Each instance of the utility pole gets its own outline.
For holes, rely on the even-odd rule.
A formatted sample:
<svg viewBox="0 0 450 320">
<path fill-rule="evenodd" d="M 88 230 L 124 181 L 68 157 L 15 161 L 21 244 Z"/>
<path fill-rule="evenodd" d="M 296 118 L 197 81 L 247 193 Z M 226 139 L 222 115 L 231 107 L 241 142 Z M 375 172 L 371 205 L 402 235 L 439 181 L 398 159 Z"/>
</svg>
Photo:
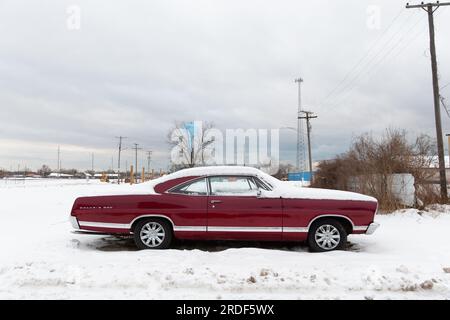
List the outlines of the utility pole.
<svg viewBox="0 0 450 320">
<path fill-rule="evenodd" d="M 120 170 L 121 158 L 122 144 L 122 140 L 127 138 L 128 137 L 118 136 L 120 137 L 115 137 L 119 139 L 118 154 L 118 184 L 120 184 Z M 127 171 L 127 168 L 126 169 Z"/>
<path fill-rule="evenodd" d="M 307 136 L 309 163 L 309 168 L 311 183 L 313 182 L 313 174 L 312 161 L 311 144 L 311 140 L 310 136 L 311 130 L 311 125 L 310 120 L 313 119 L 318 118 L 313 112 L 309 111 L 302 111 L 302 114 L 304 114 L 304 116 L 299 116 L 299 121 L 303 120 L 301 119 L 306 119 L 307 131 Z"/>
<path fill-rule="evenodd" d="M 61 174 L 61 170 L 60 155 L 60 146 L 58 146 L 57 151 L 57 163 L 58 161 L 57 165 L 58 173 L 58 178 L 60 178 Z"/>
<path fill-rule="evenodd" d="M 437 64 L 435 40 L 434 19 L 433 13 L 441 6 L 448 6 L 450 3 L 423 3 L 416 5 L 411 5 L 407 2 L 406 9 L 415 8 L 420 8 L 427 12 L 428 16 L 429 28 L 431 63 L 432 70 L 433 90 L 434 101 L 435 121 L 437 140 L 440 180 L 441 200 L 443 204 L 448 202 L 447 186 L 445 164 L 443 140 L 443 136 L 440 109 L 440 99 L 438 75 Z"/>
<path fill-rule="evenodd" d="M 298 101 L 297 124 L 297 139 L 296 168 L 298 172 L 305 169 L 304 168 L 304 143 L 303 136 L 302 123 L 300 117 L 302 112 L 301 89 L 301 85 L 303 82 L 303 78 L 299 78 L 295 80 L 295 83 L 298 83 Z"/>
<path fill-rule="evenodd" d="M 91 156 L 91 170 L 94 175 L 94 153 L 92 153 Z"/>
<path fill-rule="evenodd" d="M 150 149 L 148 152 L 147 150 L 147 171 L 149 174 L 150 170 L 150 167 L 152 152 Z"/>
<path fill-rule="evenodd" d="M 134 148 L 133 148 L 135 151 L 135 167 L 136 177 L 138 172 L 138 171 L 137 167 L 138 169 L 138 159 L 137 154 L 139 149 L 140 150 L 143 148 L 138 148 L 139 144 L 135 143 L 134 144 Z M 136 180 L 137 182 L 137 179 Z"/>
</svg>

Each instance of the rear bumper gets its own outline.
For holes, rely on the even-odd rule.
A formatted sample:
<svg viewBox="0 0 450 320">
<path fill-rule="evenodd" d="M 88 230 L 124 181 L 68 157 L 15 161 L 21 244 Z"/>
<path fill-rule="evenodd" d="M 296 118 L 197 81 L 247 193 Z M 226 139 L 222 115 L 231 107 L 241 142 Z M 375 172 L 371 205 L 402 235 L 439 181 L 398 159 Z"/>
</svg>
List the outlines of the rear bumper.
<svg viewBox="0 0 450 320">
<path fill-rule="evenodd" d="M 365 233 L 365 234 L 370 235 L 374 233 L 378 228 L 381 225 L 378 223 L 374 222 L 370 224 L 367 229 Z"/>
<path fill-rule="evenodd" d="M 71 224 L 74 229 L 79 230 L 80 228 L 80 227 L 78 223 L 77 218 L 73 216 L 72 217 L 71 215 L 69 219 Z"/>
</svg>

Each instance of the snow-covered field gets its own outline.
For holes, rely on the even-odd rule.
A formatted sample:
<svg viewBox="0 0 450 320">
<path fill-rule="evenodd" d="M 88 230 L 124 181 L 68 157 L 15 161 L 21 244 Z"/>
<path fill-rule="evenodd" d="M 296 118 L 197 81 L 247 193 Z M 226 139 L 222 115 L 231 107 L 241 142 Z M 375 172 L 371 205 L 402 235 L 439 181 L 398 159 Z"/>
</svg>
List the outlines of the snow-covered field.
<svg viewBox="0 0 450 320">
<path fill-rule="evenodd" d="M 111 237 L 73 234 L 67 219 L 74 198 L 80 195 L 126 190 L 131 187 L 103 184 L 96 181 L 77 180 L 57 181 L 46 180 L 30 181 L 0 181 L 0 299 L 32 299 L 36 298 L 83 299 L 137 298 L 142 299 L 371 299 L 450 299 L 450 207 L 436 207 L 428 212 L 418 213 L 415 209 L 376 217 L 381 226 L 373 236 L 350 236 L 348 251 L 322 254 L 308 253 L 306 246 L 295 244 L 233 243 L 206 243 L 192 242 L 176 243 L 174 249 L 163 251 L 136 251 L 131 240 L 119 240 Z"/>
</svg>

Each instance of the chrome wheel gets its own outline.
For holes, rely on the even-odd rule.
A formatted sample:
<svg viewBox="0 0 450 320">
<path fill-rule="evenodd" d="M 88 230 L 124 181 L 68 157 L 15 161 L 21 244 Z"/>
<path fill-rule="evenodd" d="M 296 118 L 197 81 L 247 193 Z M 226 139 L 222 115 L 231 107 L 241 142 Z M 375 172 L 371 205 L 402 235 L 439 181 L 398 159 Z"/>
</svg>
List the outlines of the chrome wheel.
<svg viewBox="0 0 450 320">
<path fill-rule="evenodd" d="M 164 241 L 165 237 L 165 233 L 164 229 L 160 223 L 156 222 L 149 222 L 145 224 L 144 224 L 140 231 L 140 238 L 143 243 L 147 246 L 151 248 L 157 247 Z"/>
<path fill-rule="evenodd" d="M 315 241 L 320 248 L 327 251 L 335 249 L 339 244 L 340 242 L 341 237 L 340 233 L 338 229 L 332 225 L 328 224 L 324 224 L 326 225 L 322 225 L 318 228 L 317 229 L 315 233 Z"/>
</svg>

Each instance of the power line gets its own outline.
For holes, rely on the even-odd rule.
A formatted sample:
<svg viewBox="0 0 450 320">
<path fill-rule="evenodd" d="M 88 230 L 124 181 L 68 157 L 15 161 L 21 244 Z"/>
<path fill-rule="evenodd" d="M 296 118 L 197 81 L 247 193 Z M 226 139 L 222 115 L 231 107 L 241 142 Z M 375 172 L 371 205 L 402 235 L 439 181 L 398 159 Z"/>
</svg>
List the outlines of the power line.
<svg viewBox="0 0 450 320">
<path fill-rule="evenodd" d="M 393 61 L 406 49 L 418 38 L 418 36 L 427 31 L 423 29 L 419 29 L 414 35 L 407 40 L 405 45 L 400 48 L 388 61 Z M 391 49 L 389 54 L 387 54 L 366 72 L 366 76 L 369 75 L 372 77 L 380 72 L 381 68 L 376 69 L 376 67 L 386 60 L 397 46 L 398 45 L 394 45 Z M 332 104 L 331 107 L 334 107 L 341 104 L 349 98 L 352 91 L 358 87 L 355 85 L 347 91 L 345 95 Z M 410 30 L 410 31 L 416 27 L 421 20 L 422 22 L 424 18 L 422 15 L 420 18 L 414 25 Z M 436 13 L 436 18 L 444 11 L 442 10 Z M 403 43 L 406 39 L 404 36 L 399 43 Z M 375 69 L 376 73 L 372 73 Z"/>
<path fill-rule="evenodd" d="M 377 69 L 394 51 L 395 49 L 407 39 L 407 34 L 405 34 L 398 39 L 388 50 L 384 55 L 366 70 L 364 74 L 366 76 L 370 75 L 374 70 L 381 70 Z M 358 77 L 354 78 L 352 82 L 348 85 L 348 89 L 345 93 L 345 95 L 343 91 L 340 97 L 336 99 L 332 106 L 333 107 L 344 101 L 348 98 L 350 94 L 357 86 L 356 81 L 363 75 L 362 71 L 358 76 Z M 425 17 L 420 16 L 418 20 L 408 29 L 407 33 L 412 31 L 423 19 Z M 403 51 L 410 43 L 407 43 L 407 45 L 401 48 L 397 53 L 397 55 Z M 412 38 L 408 38 L 411 40 L 415 37 L 419 35 L 423 30 L 421 32 L 416 34 Z"/>
<path fill-rule="evenodd" d="M 369 70 L 373 70 L 377 68 L 381 63 L 385 61 L 385 60 L 399 45 L 403 43 L 403 42 L 407 37 L 408 36 L 404 36 L 400 38 L 399 41 L 394 44 L 385 55 L 381 56 L 383 57 Z M 411 32 L 424 18 L 425 17 L 419 17 L 419 18 L 413 26 L 409 29 L 407 33 Z"/>
<path fill-rule="evenodd" d="M 367 57 L 369 57 L 371 52 L 377 46 L 375 45 L 372 46 L 370 51 L 362 60 L 354 69 L 356 72 L 351 78 L 349 83 L 340 88 L 335 95 L 339 96 L 341 94 L 352 84 L 354 83 L 355 79 L 359 78 L 362 73 L 365 69 L 367 67 L 382 53 L 387 45 L 391 43 L 394 38 L 402 31 L 404 27 L 414 14 L 409 14 L 406 18 L 401 24 L 401 27 L 395 31 L 393 35 L 386 42 L 382 43 L 374 55 L 372 55 L 370 59 L 366 61 L 362 67 L 358 70 L 357 66 L 361 65 L 362 61 Z M 389 26 L 389 28 L 385 30 L 386 32 L 378 39 L 381 40 L 387 32 L 396 20 L 397 16 Z M 342 81 L 342 85 L 346 82 Z M 324 102 L 328 101 L 326 98 Z M 350 76 L 345 77 L 348 79 Z M 380 41 L 377 41 L 377 45 Z M 354 72 L 350 72 L 351 75 Z"/>
<path fill-rule="evenodd" d="M 401 52 L 402 52 L 412 44 L 417 38 L 421 34 L 426 32 L 426 29 L 419 29 L 417 33 L 411 37 L 409 41 L 407 41 L 406 45 L 402 47 L 392 59 L 393 60 L 399 56 Z M 445 10 L 445 7 L 436 13 L 435 18 L 439 17 Z M 450 83 L 447 84 L 450 85 Z"/>
<path fill-rule="evenodd" d="M 406 43 L 403 47 L 401 47 L 399 51 L 395 54 L 391 60 L 395 60 L 400 54 L 401 53 L 413 43 L 417 39 L 419 35 L 423 34 L 425 31 L 425 29 L 419 29 Z"/>
<path fill-rule="evenodd" d="M 336 90 L 340 87 L 357 68 L 372 51 L 380 41 L 383 37 L 390 29 L 392 26 L 402 14 L 404 12 L 403 7 L 399 12 L 394 18 L 388 26 L 376 40 L 372 42 L 372 44 L 369 48 L 361 58 L 347 73 L 334 89 L 329 92 L 324 99 L 325 102 L 329 97 L 333 95 Z"/>
<path fill-rule="evenodd" d="M 447 106 L 445 102 L 445 98 L 442 96 L 440 96 L 440 100 L 444 109 L 445 110 L 448 117 L 450 118 L 450 110 L 448 106 Z"/>
<path fill-rule="evenodd" d="M 384 44 L 370 60 L 368 60 L 355 76 L 351 79 L 352 80 L 340 90 L 335 96 L 338 97 L 343 94 L 349 92 L 347 91 L 352 90 L 354 85 L 359 78 L 364 74 L 366 74 L 366 69 L 371 70 L 374 65 L 373 63 L 377 64 L 377 59 L 381 54 L 386 52 L 387 47 L 396 37 L 400 32 L 404 30 L 405 23 L 410 20 L 410 18 L 414 15 L 410 15 L 401 28 L 386 42 Z M 418 17 L 420 18 L 414 24 L 412 28 L 408 29 L 408 32 L 416 26 L 422 17 Z M 389 48 L 388 52 L 397 46 L 398 42 L 393 45 L 395 46 Z M 402 36 L 399 40 L 403 39 Z M 383 55 L 381 59 L 383 59 Z"/>
</svg>

